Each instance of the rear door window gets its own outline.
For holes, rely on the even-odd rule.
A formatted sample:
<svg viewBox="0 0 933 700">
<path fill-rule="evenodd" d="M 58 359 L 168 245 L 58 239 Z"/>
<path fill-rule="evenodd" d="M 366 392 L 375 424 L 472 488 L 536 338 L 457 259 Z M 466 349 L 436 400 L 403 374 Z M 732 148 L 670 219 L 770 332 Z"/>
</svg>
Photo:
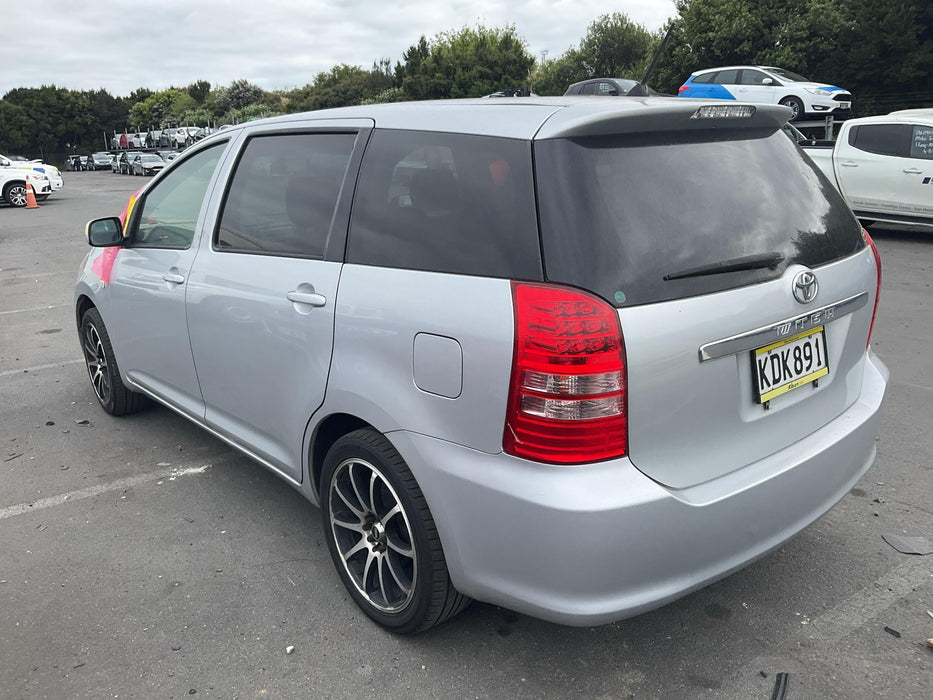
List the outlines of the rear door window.
<svg viewBox="0 0 933 700">
<path fill-rule="evenodd" d="M 535 212 L 530 143 L 526 141 L 459 134 L 376 130 L 367 146 L 351 217 L 347 259 L 350 263 L 484 276 L 541 279 L 541 265 Z"/>
<path fill-rule="evenodd" d="M 676 135 L 634 135 L 545 140 L 535 143 L 535 162 L 546 278 L 590 289 L 620 307 L 683 298 L 779 278 L 788 265 L 799 263 L 813 268 L 850 255 L 864 246 L 860 227 L 835 188 L 780 130 L 769 135 L 756 132 L 728 140 L 690 141 Z M 683 271 L 750 256 L 781 258 L 771 267 L 673 279 Z"/>
<path fill-rule="evenodd" d="M 215 249 L 228 252 L 246 252 L 273 255 L 323 257 L 334 213 L 356 138 L 356 133 L 310 133 L 306 134 L 276 134 L 253 137 L 247 144 L 235 169 L 225 200 L 214 242 Z"/>
<path fill-rule="evenodd" d="M 851 128 L 849 136 L 849 144 L 860 150 L 881 155 L 900 156 L 906 152 L 905 145 L 910 135 L 911 127 L 906 124 L 864 124 Z"/>
<path fill-rule="evenodd" d="M 714 81 L 715 83 L 724 85 L 737 84 L 739 70 L 724 70 L 718 72 Z"/>
</svg>

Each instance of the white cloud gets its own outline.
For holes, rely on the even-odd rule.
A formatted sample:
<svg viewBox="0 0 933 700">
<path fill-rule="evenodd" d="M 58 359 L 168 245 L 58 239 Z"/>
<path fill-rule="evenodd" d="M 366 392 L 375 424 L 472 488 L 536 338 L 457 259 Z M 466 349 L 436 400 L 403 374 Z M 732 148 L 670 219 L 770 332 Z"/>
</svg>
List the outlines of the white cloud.
<svg viewBox="0 0 933 700">
<path fill-rule="evenodd" d="M 158 90 L 174 85 L 182 87 L 202 78 L 219 87 L 242 77 L 267 89 L 287 89 L 308 84 L 316 74 L 341 63 L 369 68 L 374 61 L 387 57 L 394 65 L 417 39 L 470 26 L 503 27 L 511 23 L 537 59 L 545 50 L 552 59 L 578 43 L 590 23 L 602 15 L 618 10 L 654 32 L 675 12 L 674 0 L 625 0 L 609 7 L 603 0 L 455 0 L 447 3 L 428 0 L 165 0 L 153 3 L 124 0 L 77 0 L 33 0 L 14 13 L 5 13 L 0 33 L 0 96 L 17 87 L 36 87 L 47 84 L 79 90 L 104 88 L 116 96 L 125 96 L 140 86 Z"/>
</svg>

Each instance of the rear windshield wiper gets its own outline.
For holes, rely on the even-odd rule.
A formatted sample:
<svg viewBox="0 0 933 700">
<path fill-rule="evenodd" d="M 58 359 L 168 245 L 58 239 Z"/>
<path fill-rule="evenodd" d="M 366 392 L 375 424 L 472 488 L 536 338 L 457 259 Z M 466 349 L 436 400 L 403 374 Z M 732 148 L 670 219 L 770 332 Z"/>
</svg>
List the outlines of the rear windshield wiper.
<svg viewBox="0 0 933 700">
<path fill-rule="evenodd" d="M 717 262 L 669 274 L 662 277 L 665 281 L 733 272 L 767 268 L 773 269 L 786 258 L 781 252 L 767 252 Z"/>
</svg>

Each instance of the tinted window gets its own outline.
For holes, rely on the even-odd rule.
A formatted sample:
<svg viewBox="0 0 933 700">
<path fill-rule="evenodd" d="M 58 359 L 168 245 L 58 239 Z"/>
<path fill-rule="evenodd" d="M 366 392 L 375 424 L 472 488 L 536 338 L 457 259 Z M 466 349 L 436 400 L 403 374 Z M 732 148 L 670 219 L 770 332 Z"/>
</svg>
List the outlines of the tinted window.
<svg viewBox="0 0 933 700">
<path fill-rule="evenodd" d="M 132 235 L 133 245 L 148 247 L 186 248 L 191 245 L 200 211 L 209 182 L 226 146 L 226 142 L 216 144 L 189 157 L 165 175 L 137 206 L 138 214 L 133 218 L 137 223 L 135 231 Z"/>
<path fill-rule="evenodd" d="M 598 85 L 598 95 L 603 96 L 613 96 L 624 95 L 626 91 L 620 90 L 618 86 L 612 83 L 606 82 L 600 82 Z"/>
<path fill-rule="evenodd" d="M 910 126 L 902 124 L 869 124 L 855 127 L 850 131 L 849 143 L 857 149 L 876 154 L 898 156 L 905 152 L 903 145 L 909 134 Z"/>
<path fill-rule="evenodd" d="M 368 146 L 352 212 L 347 257 L 348 262 L 402 268 L 501 277 L 541 279 L 529 142 L 458 134 L 376 130 Z"/>
<path fill-rule="evenodd" d="M 759 71 L 745 69 L 741 73 L 741 85 L 755 85 L 759 86 L 763 85 L 763 81 L 769 76 Z"/>
<path fill-rule="evenodd" d="M 724 70 L 719 72 L 713 82 L 720 84 L 737 84 L 739 70 Z"/>
<path fill-rule="evenodd" d="M 281 134 L 255 137 L 249 140 L 234 172 L 224 203 L 219 226 L 215 236 L 215 247 L 220 250 L 285 255 L 303 255 L 322 258 L 342 183 L 356 138 L 355 134 L 314 133 L 310 134 Z"/>
<path fill-rule="evenodd" d="M 918 125 L 912 126 L 912 135 L 910 151 L 910 157 L 914 158 L 929 159 L 933 159 L 933 127 Z"/>
<path fill-rule="evenodd" d="M 693 84 L 708 84 L 712 82 L 716 74 L 714 71 L 710 73 L 706 73 L 695 76 L 692 81 Z"/>
<path fill-rule="evenodd" d="M 596 95 L 598 90 L 598 83 L 588 83 L 582 86 L 581 94 L 588 95 Z"/>
<path fill-rule="evenodd" d="M 542 141 L 534 145 L 546 278 L 584 287 L 621 306 L 675 299 L 728 289 L 779 277 L 793 262 L 815 267 L 848 255 L 863 247 L 860 227 L 835 189 L 780 130 L 771 134 L 726 141 L 670 143 L 671 136 L 638 135 Z M 665 276 L 722 261 L 776 252 L 785 257 L 776 267 L 665 281 Z"/>
</svg>

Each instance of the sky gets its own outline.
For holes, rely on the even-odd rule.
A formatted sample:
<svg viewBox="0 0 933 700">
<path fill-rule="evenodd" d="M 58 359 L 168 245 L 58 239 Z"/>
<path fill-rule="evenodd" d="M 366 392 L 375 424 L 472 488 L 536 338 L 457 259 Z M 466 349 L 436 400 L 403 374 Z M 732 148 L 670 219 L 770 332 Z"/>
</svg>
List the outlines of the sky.
<svg viewBox="0 0 933 700">
<path fill-rule="evenodd" d="M 13 88 L 51 85 L 76 90 L 105 89 L 115 96 L 126 96 L 140 86 L 156 91 L 205 79 L 217 88 L 242 78 L 267 90 L 286 90 L 312 83 L 316 75 L 342 63 L 369 69 L 375 61 L 388 57 L 393 67 L 423 34 L 429 41 L 438 34 L 481 25 L 491 29 L 512 25 L 533 56 L 555 58 L 579 43 L 591 22 L 608 13 L 621 12 L 650 31 L 658 31 L 675 11 L 674 0 L 468 0 L 109 0 L 1 0 L 0 5 L 0 97 Z"/>
</svg>

